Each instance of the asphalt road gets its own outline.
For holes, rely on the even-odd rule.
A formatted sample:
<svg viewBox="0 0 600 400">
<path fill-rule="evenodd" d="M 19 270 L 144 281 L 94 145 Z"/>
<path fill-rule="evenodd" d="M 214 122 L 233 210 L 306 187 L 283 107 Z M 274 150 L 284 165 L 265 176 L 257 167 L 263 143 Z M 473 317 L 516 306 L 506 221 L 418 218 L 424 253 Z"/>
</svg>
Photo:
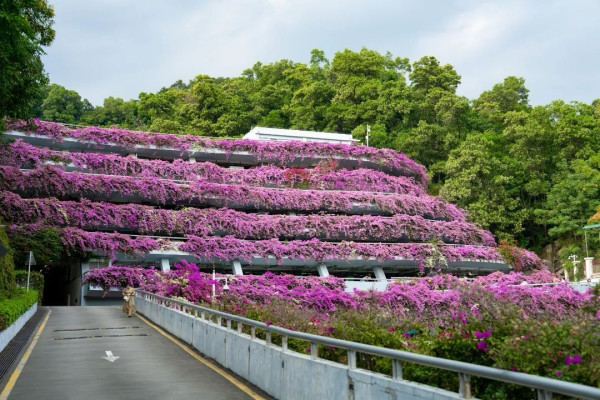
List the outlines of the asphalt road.
<svg viewBox="0 0 600 400">
<path fill-rule="evenodd" d="M 228 399 L 247 399 L 251 397 L 223 376 L 199 361 L 137 317 L 127 318 L 118 307 L 51 307 L 50 317 L 8 398 L 14 400 L 42 399 L 46 400 L 113 399 L 133 400 L 138 399 Z M 111 362 L 103 357 L 111 358 L 109 353 L 118 358 Z"/>
</svg>

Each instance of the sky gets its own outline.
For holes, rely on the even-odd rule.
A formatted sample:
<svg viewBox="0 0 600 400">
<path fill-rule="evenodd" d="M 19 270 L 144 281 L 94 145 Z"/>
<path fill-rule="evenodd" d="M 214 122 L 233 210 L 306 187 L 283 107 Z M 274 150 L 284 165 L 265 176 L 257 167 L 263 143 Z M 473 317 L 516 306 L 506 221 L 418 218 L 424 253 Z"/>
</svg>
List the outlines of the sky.
<svg viewBox="0 0 600 400">
<path fill-rule="evenodd" d="M 434 56 L 443 64 L 450 63 L 463 78 L 457 93 L 473 99 L 510 75 L 523 77 L 530 92 L 530 103 L 536 105 L 547 104 L 554 100 L 590 102 L 600 97 L 600 0 L 501 0 L 497 1 L 443 0 L 87 0 L 49 0 L 55 10 L 56 39 L 47 49 L 43 61 L 51 81 L 77 91 L 82 97 L 99 106 L 107 96 L 135 99 L 142 92 L 155 92 L 180 79 L 186 82 L 200 74 L 228 77 L 238 76 L 258 61 L 268 63 L 283 59 L 308 63 L 311 49 L 323 49 L 329 59 L 346 48 L 357 51 L 364 47 L 415 61 L 426 55 Z"/>
</svg>

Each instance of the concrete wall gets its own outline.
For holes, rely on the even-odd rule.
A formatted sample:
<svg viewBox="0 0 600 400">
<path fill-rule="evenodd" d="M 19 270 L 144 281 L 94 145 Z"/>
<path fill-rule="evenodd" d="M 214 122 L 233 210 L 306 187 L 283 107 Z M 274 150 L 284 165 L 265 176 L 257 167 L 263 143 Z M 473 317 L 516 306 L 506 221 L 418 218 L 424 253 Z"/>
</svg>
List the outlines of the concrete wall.
<svg viewBox="0 0 600 400">
<path fill-rule="evenodd" d="M 162 306 L 138 297 L 135 302 L 139 312 L 178 338 L 191 345 L 202 354 L 212 359 L 258 387 L 277 399 L 285 400 L 318 399 L 342 399 L 346 400 L 363 399 L 403 399 L 436 400 L 459 399 L 458 394 L 412 382 L 392 379 L 386 376 L 359 369 L 350 369 L 344 365 L 320 359 L 314 360 L 309 356 L 284 349 L 279 347 L 237 332 L 179 311 Z"/>
</svg>

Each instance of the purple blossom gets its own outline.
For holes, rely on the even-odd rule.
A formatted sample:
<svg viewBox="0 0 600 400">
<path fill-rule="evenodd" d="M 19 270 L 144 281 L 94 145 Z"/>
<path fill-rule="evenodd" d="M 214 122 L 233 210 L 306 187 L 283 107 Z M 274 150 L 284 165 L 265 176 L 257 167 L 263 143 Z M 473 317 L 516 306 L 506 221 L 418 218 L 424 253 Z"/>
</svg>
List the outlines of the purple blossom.
<svg viewBox="0 0 600 400">
<path fill-rule="evenodd" d="M 581 362 L 582 360 L 581 356 L 577 355 L 573 356 L 567 356 L 565 361 L 565 365 L 577 364 Z"/>
<path fill-rule="evenodd" d="M 476 331 L 474 332 L 474 336 L 478 339 L 485 339 L 489 337 L 491 333 L 491 331 L 489 330 L 487 330 L 483 332 Z"/>
</svg>

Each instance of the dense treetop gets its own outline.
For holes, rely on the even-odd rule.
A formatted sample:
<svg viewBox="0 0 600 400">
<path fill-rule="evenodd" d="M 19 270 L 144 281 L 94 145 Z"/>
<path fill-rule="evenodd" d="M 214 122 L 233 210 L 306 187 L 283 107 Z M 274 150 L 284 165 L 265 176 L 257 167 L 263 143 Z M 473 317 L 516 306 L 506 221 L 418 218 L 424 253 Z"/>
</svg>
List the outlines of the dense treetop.
<svg viewBox="0 0 600 400">
<path fill-rule="evenodd" d="M 94 107 L 76 92 L 55 84 L 44 87 L 30 113 L 46 120 L 87 125 L 116 126 L 151 131 L 221 137 L 239 137 L 256 125 L 263 126 L 352 133 L 356 139 L 365 140 L 366 124 L 370 125 L 370 146 L 396 149 L 426 166 L 431 177 L 430 191 L 468 210 L 472 219 L 502 238 L 538 250 L 554 242 L 554 251 L 562 248 L 561 259 L 573 252 L 582 251 L 582 227 L 600 203 L 600 98 L 589 104 L 556 100 L 550 104 L 533 107 L 528 102 L 528 91 L 523 78 L 510 76 L 483 93 L 475 100 L 455 94 L 462 78 L 451 65 L 440 63 L 435 57 L 427 56 L 415 61 L 363 48 L 357 52 L 346 49 L 328 60 L 322 51 L 313 49 L 309 64 L 283 60 L 268 64 L 257 63 L 237 77 L 221 78 L 199 75 L 187 83 L 180 81 L 155 93 L 140 93 L 138 99 L 128 101 L 108 96 L 102 106 Z"/>
</svg>

